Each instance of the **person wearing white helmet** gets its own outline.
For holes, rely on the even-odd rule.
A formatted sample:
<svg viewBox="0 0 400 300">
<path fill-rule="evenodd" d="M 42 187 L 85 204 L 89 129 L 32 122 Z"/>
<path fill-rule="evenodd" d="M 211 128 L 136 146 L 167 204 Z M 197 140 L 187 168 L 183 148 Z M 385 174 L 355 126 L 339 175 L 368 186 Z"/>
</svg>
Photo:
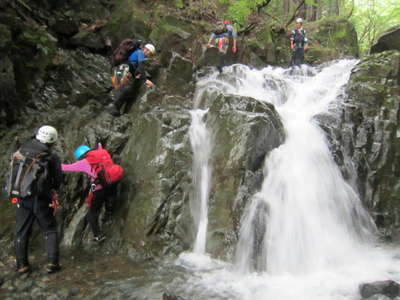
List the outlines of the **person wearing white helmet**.
<svg viewBox="0 0 400 300">
<path fill-rule="evenodd" d="M 298 66 L 304 63 L 304 54 L 306 49 L 307 51 L 308 47 L 308 40 L 306 35 L 306 31 L 302 28 L 304 21 L 302 18 L 297 18 L 296 21 L 296 27 L 292 32 L 290 38 L 290 45 L 292 52 L 293 50 L 292 59 L 292 65 L 294 66 Z"/>
<path fill-rule="evenodd" d="M 143 47 L 139 47 L 130 54 L 128 58 L 129 71 L 130 75 L 130 83 L 123 86 L 116 91 L 118 94 L 115 101 L 106 108 L 112 115 L 116 116 L 120 116 L 120 110 L 122 106 L 125 102 L 131 98 L 135 98 L 135 93 L 144 82 L 148 87 L 154 86 L 154 83 L 148 79 L 149 77 L 145 69 L 145 62 L 147 58 L 155 54 L 156 50 L 154 45 L 150 43 L 146 43 Z"/>
<path fill-rule="evenodd" d="M 25 273 L 30 271 L 30 265 L 28 259 L 28 243 L 30 236 L 33 223 L 37 222 L 43 233 L 45 238 L 45 248 L 47 253 L 48 263 L 45 270 L 50 273 L 60 270 L 59 259 L 59 252 L 57 224 L 54 214 L 58 204 L 57 198 L 55 192 L 59 188 L 62 183 L 63 177 L 61 169 L 61 163 L 58 155 L 52 152 L 52 147 L 58 139 L 58 134 L 56 128 L 46 125 L 39 128 L 34 137 L 22 144 L 20 148 L 13 154 L 12 158 L 8 190 L 10 198 L 12 203 L 16 204 L 16 238 L 15 242 L 17 269 L 19 274 Z"/>
</svg>

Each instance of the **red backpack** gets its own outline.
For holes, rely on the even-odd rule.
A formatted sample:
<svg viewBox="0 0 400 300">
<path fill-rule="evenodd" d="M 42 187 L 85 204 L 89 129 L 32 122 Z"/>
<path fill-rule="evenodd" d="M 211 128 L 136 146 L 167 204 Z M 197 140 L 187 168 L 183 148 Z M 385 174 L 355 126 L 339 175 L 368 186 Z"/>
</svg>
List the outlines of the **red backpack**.
<svg viewBox="0 0 400 300">
<path fill-rule="evenodd" d="M 86 158 L 96 173 L 97 177 L 96 181 L 103 186 L 106 186 L 111 184 L 117 182 L 123 178 L 124 174 L 124 169 L 119 165 L 114 163 L 108 151 L 104 149 L 96 149 L 98 150 L 93 150 L 86 153 Z"/>
</svg>

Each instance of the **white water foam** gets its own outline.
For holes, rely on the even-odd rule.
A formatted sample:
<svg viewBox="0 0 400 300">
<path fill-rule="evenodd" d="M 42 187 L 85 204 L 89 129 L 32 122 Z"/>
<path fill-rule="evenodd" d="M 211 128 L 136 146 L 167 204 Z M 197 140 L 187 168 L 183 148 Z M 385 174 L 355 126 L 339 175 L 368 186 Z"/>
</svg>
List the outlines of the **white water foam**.
<svg viewBox="0 0 400 300">
<path fill-rule="evenodd" d="M 189 129 L 189 133 L 191 144 L 193 151 L 193 176 L 194 194 L 191 200 L 191 211 L 197 231 L 193 248 L 193 252 L 200 254 L 206 254 L 206 242 L 208 222 L 208 201 L 210 185 L 211 172 L 210 161 L 212 145 L 210 132 L 207 128 L 204 118 L 207 112 L 206 110 L 195 109 L 190 111 L 192 122 Z"/>
<path fill-rule="evenodd" d="M 219 263 L 207 256 L 183 254 L 176 263 L 192 270 L 193 274 L 187 280 L 185 287 L 177 288 L 181 293 L 193 299 L 289 300 L 294 299 L 315 300 L 342 299 L 359 299 L 358 283 L 377 280 L 400 279 L 399 250 L 379 247 L 375 239 L 376 229 L 371 219 L 362 206 L 357 194 L 343 178 L 330 153 L 324 133 L 318 126 L 314 116 L 328 113 L 332 105 L 340 105 L 340 98 L 355 61 L 343 60 L 319 70 L 305 67 L 296 71 L 279 68 L 266 68 L 262 70 L 253 70 L 241 65 L 225 68 L 222 76 L 215 73 L 199 82 L 197 88 L 214 93 L 227 93 L 251 97 L 274 104 L 281 117 L 286 130 L 285 143 L 272 152 L 266 160 L 262 189 L 253 198 L 244 215 L 234 264 Z M 254 234 L 257 225 L 264 232 L 261 237 Z M 259 246 L 255 250 L 255 241 Z M 261 219 L 260 225 L 255 221 Z"/>
</svg>

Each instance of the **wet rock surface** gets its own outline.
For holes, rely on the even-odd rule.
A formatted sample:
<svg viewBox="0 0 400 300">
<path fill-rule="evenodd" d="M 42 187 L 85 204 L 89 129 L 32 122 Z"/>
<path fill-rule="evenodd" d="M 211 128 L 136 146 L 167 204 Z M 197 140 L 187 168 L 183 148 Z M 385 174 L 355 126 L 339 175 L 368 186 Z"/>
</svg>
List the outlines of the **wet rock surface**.
<svg viewBox="0 0 400 300">
<path fill-rule="evenodd" d="M 64 162 L 73 162 L 72 152 L 77 145 L 87 144 L 93 147 L 100 141 L 126 169 L 126 176 L 119 185 L 117 202 L 110 220 L 101 212 L 101 225 L 108 239 L 100 246 L 93 243 L 85 219 L 87 209 L 84 202 L 87 179 L 81 175 L 67 175 L 60 196 L 62 208 L 57 216 L 63 246 L 68 250 L 62 254 L 63 271 L 52 275 L 43 274 L 42 239 L 39 229 L 34 228 L 32 246 L 32 274 L 15 277 L 13 255 L 14 224 L 14 207 L 6 201 L 0 202 L 0 299 L 161 299 L 165 297 L 180 299 L 178 295 L 165 293 L 162 282 L 149 287 L 148 283 L 160 274 L 152 262 L 160 256 L 169 257 L 190 249 L 194 239 L 193 221 L 190 215 L 189 201 L 193 191 L 192 174 L 192 154 L 188 134 L 196 78 L 192 72 L 201 67 L 200 73 L 209 74 L 219 58 L 215 50 L 203 47 L 213 26 L 172 17 L 156 17 L 158 10 L 152 15 L 145 1 L 120 1 L 120 11 L 113 11 L 114 4 L 104 0 L 71 2 L 55 1 L 7 1 L 0 3 L 0 129 L 0 152 L 1 186 L 3 184 L 11 153 L 42 124 L 51 124 L 59 130 L 60 140 L 55 148 Z M 392 240 L 400 240 L 399 225 L 400 208 L 397 202 L 400 189 L 399 176 L 399 52 L 385 52 L 362 61 L 354 71 L 348 88 L 349 96 L 333 129 L 330 124 L 333 151 L 347 178 L 357 177 L 354 183 L 384 234 Z M 209 253 L 218 258 L 230 258 L 237 238 L 240 218 L 249 199 L 261 186 L 263 176 L 262 167 L 265 156 L 284 141 L 284 130 L 274 107 L 247 97 L 208 94 L 201 101 L 201 108 L 208 108 L 207 123 L 219 145 L 213 151 L 213 187 L 210 193 Z M 106 112 L 105 107 L 112 99 L 108 56 L 107 37 L 115 44 L 130 35 L 153 41 L 160 51 L 149 63 L 149 70 L 156 85 L 152 88 L 141 87 L 137 96 L 123 106 L 123 116 L 116 118 Z M 237 55 L 229 54 L 227 63 L 242 62 L 259 67 L 269 64 L 288 64 L 290 57 L 286 32 L 266 25 L 256 31 L 256 35 L 239 41 Z M 338 53 L 331 49 L 327 53 L 316 47 L 313 55 L 323 61 L 333 58 L 357 54 L 351 33 L 348 43 L 341 34 L 352 28 L 326 25 L 315 38 L 321 48 L 325 43 L 350 44 Z M 323 39 L 333 32 L 336 40 Z M 72 249 L 78 249 L 80 253 L 68 253 Z M 170 279 L 178 273 L 164 275 Z"/>
<path fill-rule="evenodd" d="M 125 257 L 119 256 L 109 252 L 104 252 L 92 249 L 90 252 L 79 251 L 79 253 L 67 251 L 62 252 L 61 262 L 62 268 L 59 272 L 52 274 L 47 274 L 44 269 L 45 261 L 41 259 L 38 251 L 35 251 L 35 256 L 31 258 L 32 263 L 32 272 L 21 275 L 16 274 L 12 258 L 0 267 L 0 272 L 2 280 L 0 287 L 0 299 L 99 299 L 99 297 L 106 299 L 147 299 L 142 288 L 141 290 L 142 296 L 124 293 L 124 285 L 128 286 L 133 290 L 140 287 L 145 287 L 149 290 L 148 295 L 152 295 L 157 299 L 162 299 L 162 295 L 164 288 L 162 284 L 156 289 L 158 294 L 152 294 L 149 287 L 146 287 L 151 277 L 149 270 L 156 272 L 156 269 L 151 262 L 136 263 Z M 135 281 L 130 278 L 137 278 Z"/>
<path fill-rule="evenodd" d="M 393 299 L 395 297 L 400 296 L 400 284 L 396 282 L 391 280 L 386 280 L 388 281 L 379 281 L 370 283 L 360 284 L 359 289 L 360 293 L 364 300 L 366 298 L 370 299 L 371 296 L 378 295 L 376 294 L 381 295 L 389 297 L 389 299 Z"/>
<path fill-rule="evenodd" d="M 399 179 L 400 169 L 400 139 L 399 135 L 400 121 L 400 51 L 388 51 L 365 58 L 358 63 L 353 71 L 346 90 L 348 95 L 344 101 L 343 107 L 337 109 L 337 118 L 325 119 L 324 123 L 328 122 L 327 126 L 331 142 L 331 148 L 335 159 L 341 167 L 345 177 L 359 193 L 363 202 L 370 212 L 383 236 L 390 241 L 399 241 L 400 237 L 398 197 L 400 193 L 400 183 Z"/>
</svg>

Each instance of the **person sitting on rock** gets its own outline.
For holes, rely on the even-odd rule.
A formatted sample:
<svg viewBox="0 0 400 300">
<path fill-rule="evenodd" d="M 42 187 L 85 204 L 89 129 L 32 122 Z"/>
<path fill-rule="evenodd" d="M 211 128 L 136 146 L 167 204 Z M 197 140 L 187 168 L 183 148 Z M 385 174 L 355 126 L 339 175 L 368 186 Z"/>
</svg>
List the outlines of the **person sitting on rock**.
<svg viewBox="0 0 400 300">
<path fill-rule="evenodd" d="M 305 30 L 303 28 L 303 19 L 301 18 L 297 18 L 296 21 L 296 27 L 292 32 L 290 38 L 290 45 L 292 52 L 293 50 L 292 59 L 292 66 L 299 66 L 304 63 L 304 56 L 305 52 L 308 48 L 308 41 Z"/>
<path fill-rule="evenodd" d="M 236 54 L 237 48 L 237 33 L 235 29 L 228 20 L 226 20 L 217 22 L 217 27 L 211 35 L 207 44 L 207 47 L 210 48 L 214 40 L 220 53 L 220 63 L 217 67 L 220 72 L 222 72 L 222 68 L 225 64 L 225 56 L 227 52 L 229 44 L 229 40 L 231 39 L 233 40 L 232 47 L 232 52 Z"/>
<path fill-rule="evenodd" d="M 108 106 L 107 109 L 109 113 L 115 116 L 120 116 L 120 110 L 124 103 L 126 103 L 128 99 L 134 98 L 136 92 L 144 82 L 149 88 L 155 84 L 151 81 L 150 81 L 145 69 L 145 62 L 148 57 L 155 54 L 155 46 L 149 43 L 142 48 L 139 48 L 132 52 L 128 58 L 127 64 L 129 65 L 129 82 L 120 88 L 115 90 L 116 94 L 115 101 Z"/>
</svg>

